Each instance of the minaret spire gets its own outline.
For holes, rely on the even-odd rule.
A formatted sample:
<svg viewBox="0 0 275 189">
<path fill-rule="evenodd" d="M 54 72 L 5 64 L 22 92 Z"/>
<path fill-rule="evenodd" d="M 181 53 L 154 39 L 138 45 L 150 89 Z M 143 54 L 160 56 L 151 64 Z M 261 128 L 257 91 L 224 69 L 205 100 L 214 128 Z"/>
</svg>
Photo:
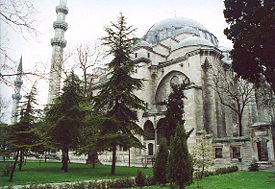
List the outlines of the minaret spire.
<svg viewBox="0 0 275 189">
<path fill-rule="evenodd" d="M 68 26 L 68 25 L 65 21 L 65 17 L 68 13 L 68 8 L 66 7 L 67 1 L 68 0 L 60 0 L 60 4 L 56 7 L 57 19 L 57 20 L 53 22 L 53 27 L 55 31 L 54 39 L 53 37 L 51 40 L 51 44 L 53 48 L 52 53 L 51 68 L 50 75 L 50 79 L 48 97 L 48 104 L 52 103 L 53 99 L 57 96 L 60 90 L 61 76 L 63 60 L 63 50 L 65 47 L 67 42 L 66 41 L 64 37 L 65 31 L 67 30 Z"/>
<path fill-rule="evenodd" d="M 22 56 L 21 56 L 19 64 L 17 70 L 17 74 L 16 78 L 14 82 L 14 94 L 12 94 L 12 109 L 11 124 L 15 124 L 17 121 L 18 114 L 18 110 L 19 102 L 22 97 L 20 94 L 22 83 L 23 85 L 22 76 L 23 71 L 22 64 Z"/>
</svg>

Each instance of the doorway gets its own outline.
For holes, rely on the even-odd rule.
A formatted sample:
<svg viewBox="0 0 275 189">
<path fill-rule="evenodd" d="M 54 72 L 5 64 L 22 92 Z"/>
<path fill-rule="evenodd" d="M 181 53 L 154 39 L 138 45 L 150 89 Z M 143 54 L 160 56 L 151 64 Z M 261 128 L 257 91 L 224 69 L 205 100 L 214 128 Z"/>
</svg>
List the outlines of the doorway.
<svg viewBox="0 0 275 189">
<path fill-rule="evenodd" d="M 257 142 L 258 156 L 259 161 L 268 161 L 268 153 L 267 146 L 267 142 L 268 141 L 265 140 Z"/>
</svg>

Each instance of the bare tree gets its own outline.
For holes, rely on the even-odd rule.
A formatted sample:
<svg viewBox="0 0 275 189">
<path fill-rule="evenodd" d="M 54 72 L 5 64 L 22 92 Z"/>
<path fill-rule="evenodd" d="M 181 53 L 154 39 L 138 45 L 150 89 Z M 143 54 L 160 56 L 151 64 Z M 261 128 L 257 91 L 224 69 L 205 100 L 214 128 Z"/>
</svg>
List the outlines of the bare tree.
<svg viewBox="0 0 275 189">
<path fill-rule="evenodd" d="M 18 33 L 26 40 L 26 34 L 36 34 L 38 33 L 34 26 L 35 22 L 35 16 L 36 10 L 34 6 L 33 0 L 5 0 L 0 2 L 0 23 L 1 27 L 0 53 L 0 81 L 6 84 L 10 83 L 9 78 L 16 75 L 16 69 L 14 69 L 17 62 L 10 56 L 10 52 L 9 43 L 12 42 L 10 36 L 13 32 Z M 25 72 L 26 75 L 30 74 L 34 75 L 37 73 L 33 71 L 31 72 Z"/>
<path fill-rule="evenodd" d="M 232 68 L 225 68 L 225 67 L 221 65 L 214 69 L 213 68 L 213 72 L 214 88 L 218 95 L 220 101 L 222 105 L 226 106 L 234 112 L 235 112 L 238 118 L 238 128 L 239 136 L 243 136 L 243 124 L 242 126 L 243 116 L 245 108 L 249 103 L 254 101 L 254 84 L 250 83 L 250 82 L 239 77 L 233 72 Z"/>
<path fill-rule="evenodd" d="M 93 44 L 86 42 L 88 43 L 83 43 L 77 46 L 76 49 L 77 55 L 76 53 L 76 58 L 75 62 L 76 64 L 80 69 L 81 74 L 83 79 L 83 96 L 88 97 L 87 99 L 89 102 L 91 91 L 89 90 L 90 82 L 89 77 L 89 73 L 92 73 L 92 69 L 96 66 L 97 66 L 102 62 L 104 53 L 103 52 L 103 47 L 98 43 L 97 42 Z M 88 157 L 87 159 L 87 163 L 92 163 L 94 168 L 96 162 L 99 162 L 97 152 L 95 148 L 88 147 L 86 151 L 83 153 L 87 153 Z M 92 140 L 94 143 L 93 136 L 90 135 L 83 138 L 86 138 L 86 141 L 84 141 L 85 145 L 89 146 Z M 92 110 L 92 107 L 87 108 Z M 87 105 L 90 106 L 88 102 L 87 101 Z M 92 129 L 93 132 L 96 129 Z"/>
<path fill-rule="evenodd" d="M 36 31 L 34 27 L 33 26 L 35 20 L 34 19 L 33 14 L 37 11 L 34 7 L 33 2 L 32 0 L 6 0 L 0 2 L 0 17 L 1 21 L 5 23 L 11 28 L 15 31 L 17 32 L 18 30 L 22 32 L 25 30 L 32 32 Z"/>
<path fill-rule="evenodd" d="M 75 61 L 80 68 L 82 73 L 81 72 L 83 79 L 84 90 L 83 92 L 85 96 L 87 96 L 89 92 L 88 89 L 88 85 L 90 84 L 88 80 L 88 72 L 92 70 L 92 68 L 99 64 L 102 61 L 104 53 L 103 52 L 103 48 L 97 41 L 96 43 L 92 45 L 91 43 L 86 43 L 80 44 L 77 48 L 76 46 L 77 56 L 77 60 Z"/>
<path fill-rule="evenodd" d="M 197 178 L 201 180 L 204 176 L 205 170 L 206 172 L 208 168 L 214 164 L 214 159 L 213 161 L 214 154 L 212 145 L 211 141 L 212 142 L 209 136 L 207 136 L 205 132 L 201 133 L 200 133 L 197 135 L 196 144 L 192 150 L 193 161 L 195 170 L 197 174 Z"/>
</svg>

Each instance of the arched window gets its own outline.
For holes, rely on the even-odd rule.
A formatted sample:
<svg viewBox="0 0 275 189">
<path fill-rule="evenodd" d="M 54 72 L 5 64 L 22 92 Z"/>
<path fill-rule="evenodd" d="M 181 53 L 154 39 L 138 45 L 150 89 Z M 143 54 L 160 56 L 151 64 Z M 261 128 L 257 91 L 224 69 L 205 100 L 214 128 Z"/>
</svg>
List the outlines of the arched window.
<svg viewBox="0 0 275 189">
<path fill-rule="evenodd" d="M 154 140 L 155 138 L 155 133 L 154 129 L 153 124 L 150 120 L 147 120 L 144 125 L 144 135 L 145 133 L 144 138 L 144 140 Z"/>
<path fill-rule="evenodd" d="M 173 76 L 170 81 L 170 85 L 172 86 L 173 85 L 179 85 L 180 84 L 179 77 L 177 76 Z"/>
</svg>

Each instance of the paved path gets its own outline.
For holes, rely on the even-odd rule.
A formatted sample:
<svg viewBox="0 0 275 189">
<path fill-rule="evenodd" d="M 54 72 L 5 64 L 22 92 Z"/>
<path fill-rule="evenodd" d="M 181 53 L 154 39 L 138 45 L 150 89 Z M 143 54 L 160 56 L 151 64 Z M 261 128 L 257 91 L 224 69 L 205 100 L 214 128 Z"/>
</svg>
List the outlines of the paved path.
<svg viewBox="0 0 275 189">
<path fill-rule="evenodd" d="M 275 166 L 271 166 L 273 167 L 268 167 L 261 169 L 260 170 L 260 171 L 269 172 L 274 172 L 275 174 Z"/>
</svg>

